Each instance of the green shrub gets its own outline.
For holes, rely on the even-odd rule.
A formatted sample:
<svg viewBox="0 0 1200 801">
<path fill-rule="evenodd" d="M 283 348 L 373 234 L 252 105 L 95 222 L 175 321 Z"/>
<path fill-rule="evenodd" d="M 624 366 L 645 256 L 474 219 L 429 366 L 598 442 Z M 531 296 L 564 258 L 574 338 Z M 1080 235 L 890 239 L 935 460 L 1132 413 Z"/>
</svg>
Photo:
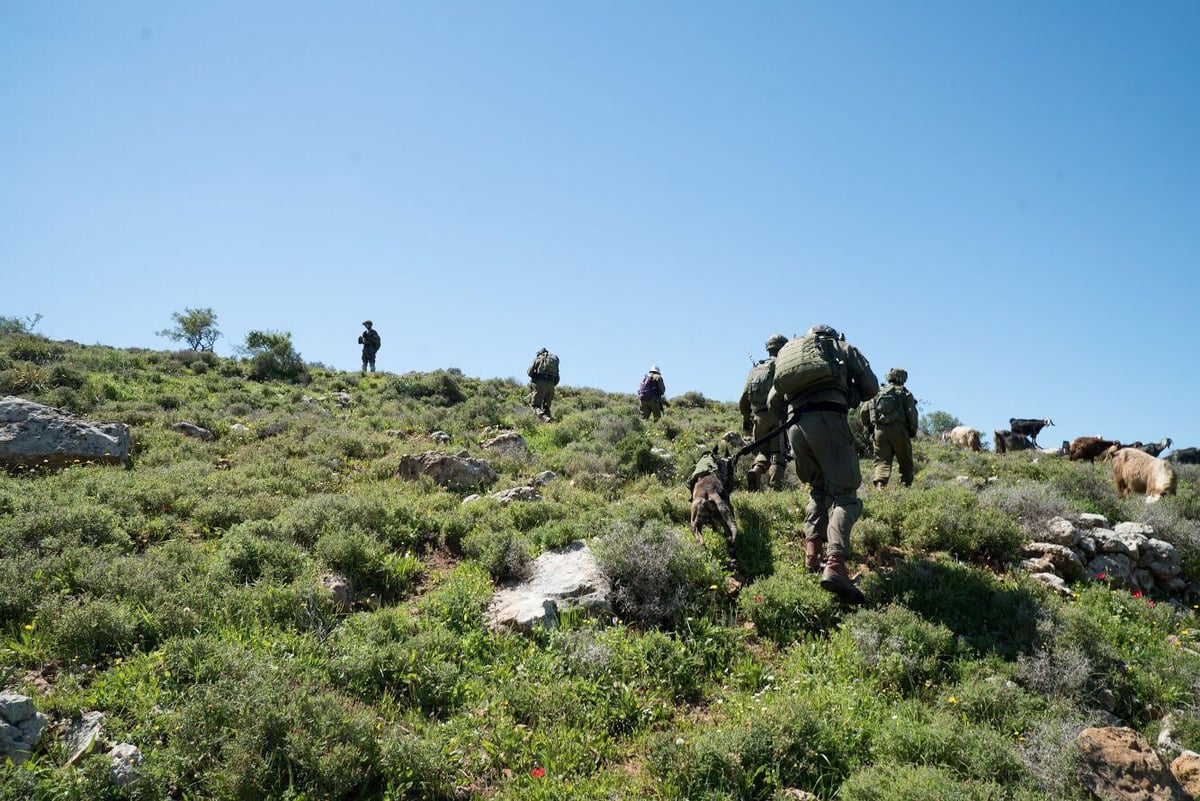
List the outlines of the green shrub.
<svg viewBox="0 0 1200 801">
<path fill-rule="evenodd" d="M 491 599 L 494 587 L 490 577 L 481 566 L 470 563 L 465 563 L 457 567 L 444 582 L 423 598 L 421 606 L 429 611 L 434 619 L 452 631 L 465 632 L 482 629 L 484 612 Z"/>
<path fill-rule="evenodd" d="M 443 370 L 426 373 L 411 372 L 394 378 L 389 382 L 390 389 L 400 397 L 426 401 L 442 407 L 448 407 L 464 402 L 467 398 L 460 383 L 460 377 Z"/>
<path fill-rule="evenodd" d="M 832 629 L 840 618 L 840 608 L 831 594 L 821 589 L 813 577 L 796 573 L 786 573 L 761 579 L 744 588 L 739 595 L 738 606 L 743 615 L 753 622 L 758 633 L 784 647 L 806 633 L 814 633 Z"/>
<path fill-rule="evenodd" d="M 404 596 L 415 584 L 421 573 L 419 561 L 398 556 L 390 552 L 375 539 L 363 531 L 351 530 L 329 532 L 321 536 L 314 549 L 316 557 L 334 571 L 346 577 L 357 593 L 376 593 L 386 599 L 393 599 Z"/>
<path fill-rule="evenodd" d="M 962 778 L 941 767 L 930 765 L 885 764 L 866 767 L 852 774 L 840 788 L 839 798 L 849 801 L 978 801 L 982 799 L 1003 799 L 1009 797 L 1002 786 L 989 782 Z"/>
<path fill-rule="evenodd" d="M 510 529 L 500 530 L 478 529 L 467 534 L 462 541 L 462 548 L 464 555 L 480 563 L 488 572 L 495 581 L 527 578 L 531 572 L 532 560 L 529 541 L 517 532 Z"/>
<path fill-rule="evenodd" d="M 952 675 L 952 664 L 957 651 L 954 633 L 944 626 L 928 622 L 904 607 L 893 605 L 883 609 L 860 612 L 849 619 L 840 635 L 849 637 L 857 648 L 863 674 L 873 676 L 883 687 L 907 695 L 923 692 L 927 682 L 937 683 Z"/>
<path fill-rule="evenodd" d="M 260 580 L 285 584 L 294 581 L 308 570 L 308 561 L 303 552 L 291 542 L 259 536 L 244 527 L 231 531 L 222 537 L 218 554 L 219 569 L 232 583 L 252 583 Z"/>
<path fill-rule="evenodd" d="M 307 382 L 308 378 L 307 367 L 293 345 L 290 332 L 260 331 L 251 331 L 246 335 L 245 348 L 250 355 L 249 378 L 258 381 L 280 380 L 295 382 Z"/>
<path fill-rule="evenodd" d="M 930 711 L 929 707 L 910 702 L 897 707 L 897 713 L 885 720 L 873 742 L 875 759 L 884 764 L 936 765 L 957 773 L 961 779 L 976 779 L 1011 786 L 1022 782 L 1027 776 L 1012 738 L 993 728 L 965 723 L 958 711 L 956 695 L 938 693 L 943 711 Z"/>
<path fill-rule="evenodd" d="M 908 505 L 902 524 L 902 543 L 927 552 L 944 551 L 963 558 L 1011 560 L 1017 555 L 1021 540 L 1020 530 L 1013 520 L 997 510 L 980 505 L 977 495 L 971 490 L 956 486 L 944 485 L 917 493 L 910 493 Z"/>
<path fill-rule="evenodd" d="M 687 546 L 677 532 L 656 521 L 648 521 L 642 524 L 630 521 L 616 521 L 607 535 L 596 542 L 595 549 L 600 567 L 612 584 L 613 605 L 617 612 L 628 619 L 666 626 L 673 626 L 698 599 L 698 580 L 703 581 L 704 570 L 698 551 Z"/>
</svg>

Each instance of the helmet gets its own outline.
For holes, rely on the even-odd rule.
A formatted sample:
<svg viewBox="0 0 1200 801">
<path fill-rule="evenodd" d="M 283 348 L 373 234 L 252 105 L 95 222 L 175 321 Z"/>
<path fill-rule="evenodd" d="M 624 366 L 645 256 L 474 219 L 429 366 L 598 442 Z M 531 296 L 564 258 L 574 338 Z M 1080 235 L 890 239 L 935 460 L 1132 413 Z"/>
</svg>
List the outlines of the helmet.
<svg viewBox="0 0 1200 801">
<path fill-rule="evenodd" d="M 648 372 L 650 373 L 661 374 L 659 369 L 656 365 L 652 365 L 649 370 Z"/>
<path fill-rule="evenodd" d="M 907 371 L 901 368 L 894 367 L 889 370 L 886 375 L 886 380 L 891 383 L 902 385 L 906 382 L 908 375 Z"/>
<path fill-rule="evenodd" d="M 781 334 L 776 333 L 772 335 L 766 340 L 765 347 L 768 352 L 780 349 L 789 340 Z"/>
<path fill-rule="evenodd" d="M 818 334 L 827 335 L 835 338 L 839 338 L 839 334 L 833 327 L 826 324 L 818 324 L 813 326 L 808 330 L 807 334 Z"/>
<path fill-rule="evenodd" d="M 369 327 L 373 325 L 372 321 L 370 320 L 366 320 L 362 322 L 362 325 L 367 326 Z"/>
</svg>

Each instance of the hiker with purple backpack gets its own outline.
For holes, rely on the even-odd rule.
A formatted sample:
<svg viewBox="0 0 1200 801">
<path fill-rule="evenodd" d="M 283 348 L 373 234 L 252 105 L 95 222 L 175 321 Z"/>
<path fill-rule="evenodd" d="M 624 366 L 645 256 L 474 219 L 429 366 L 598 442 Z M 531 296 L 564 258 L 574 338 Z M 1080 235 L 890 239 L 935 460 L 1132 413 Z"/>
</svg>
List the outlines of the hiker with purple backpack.
<svg viewBox="0 0 1200 801">
<path fill-rule="evenodd" d="M 652 365 L 647 374 L 642 378 L 637 391 L 640 414 L 643 419 L 648 419 L 652 417 L 657 420 L 662 416 L 663 410 L 667 403 L 665 396 L 665 384 L 657 365 Z"/>
</svg>

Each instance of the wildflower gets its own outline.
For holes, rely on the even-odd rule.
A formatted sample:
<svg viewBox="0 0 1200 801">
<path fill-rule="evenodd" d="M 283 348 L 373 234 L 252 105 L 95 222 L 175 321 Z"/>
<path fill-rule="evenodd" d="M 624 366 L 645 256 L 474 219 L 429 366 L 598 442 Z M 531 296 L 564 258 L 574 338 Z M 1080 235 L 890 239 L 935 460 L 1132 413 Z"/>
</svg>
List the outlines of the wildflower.
<svg viewBox="0 0 1200 801">
<path fill-rule="evenodd" d="M 763 597 L 760 595 L 756 594 L 753 599 L 756 603 L 760 603 L 763 601 Z"/>
<path fill-rule="evenodd" d="M 1106 573 L 1102 572 L 1098 572 L 1096 576 L 1097 580 L 1105 580 L 1108 578 Z"/>
<path fill-rule="evenodd" d="M 530 770 L 530 776 L 534 778 L 541 778 L 545 776 L 546 772 L 544 767 L 539 766 L 534 768 Z"/>
<path fill-rule="evenodd" d="M 951 695 L 950 697 L 949 695 L 948 702 L 951 704 L 956 704 L 957 700 L 955 696 Z"/>
<path fill-rule="evenodd" d="M 1131 596 L 1135 599 L 1139 599 L 1144 595 L 1140 590 L 1136 590 L 1131 592 Z"/>
</svg>

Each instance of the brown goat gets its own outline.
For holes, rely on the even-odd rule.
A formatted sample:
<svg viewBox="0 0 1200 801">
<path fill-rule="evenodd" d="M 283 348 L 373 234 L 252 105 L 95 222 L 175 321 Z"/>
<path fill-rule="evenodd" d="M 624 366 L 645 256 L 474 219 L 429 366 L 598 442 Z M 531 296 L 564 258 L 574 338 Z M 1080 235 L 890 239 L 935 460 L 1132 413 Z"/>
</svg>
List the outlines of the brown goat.
<svg viewBox="0 0 1200 801">
<path fill-rule="evenodd" d="M 1069 443 L 1067 452 L 1071 461 L 1086 460 L 1093 463 L 1096 458 L 1101 456 L 1109 449 L 1115 447 L 1119 449 L 1121 445 L 1118 441 L 1108 440 L 1098 436 L 1085 436 L 1076 438 Z"/>
</svg>

